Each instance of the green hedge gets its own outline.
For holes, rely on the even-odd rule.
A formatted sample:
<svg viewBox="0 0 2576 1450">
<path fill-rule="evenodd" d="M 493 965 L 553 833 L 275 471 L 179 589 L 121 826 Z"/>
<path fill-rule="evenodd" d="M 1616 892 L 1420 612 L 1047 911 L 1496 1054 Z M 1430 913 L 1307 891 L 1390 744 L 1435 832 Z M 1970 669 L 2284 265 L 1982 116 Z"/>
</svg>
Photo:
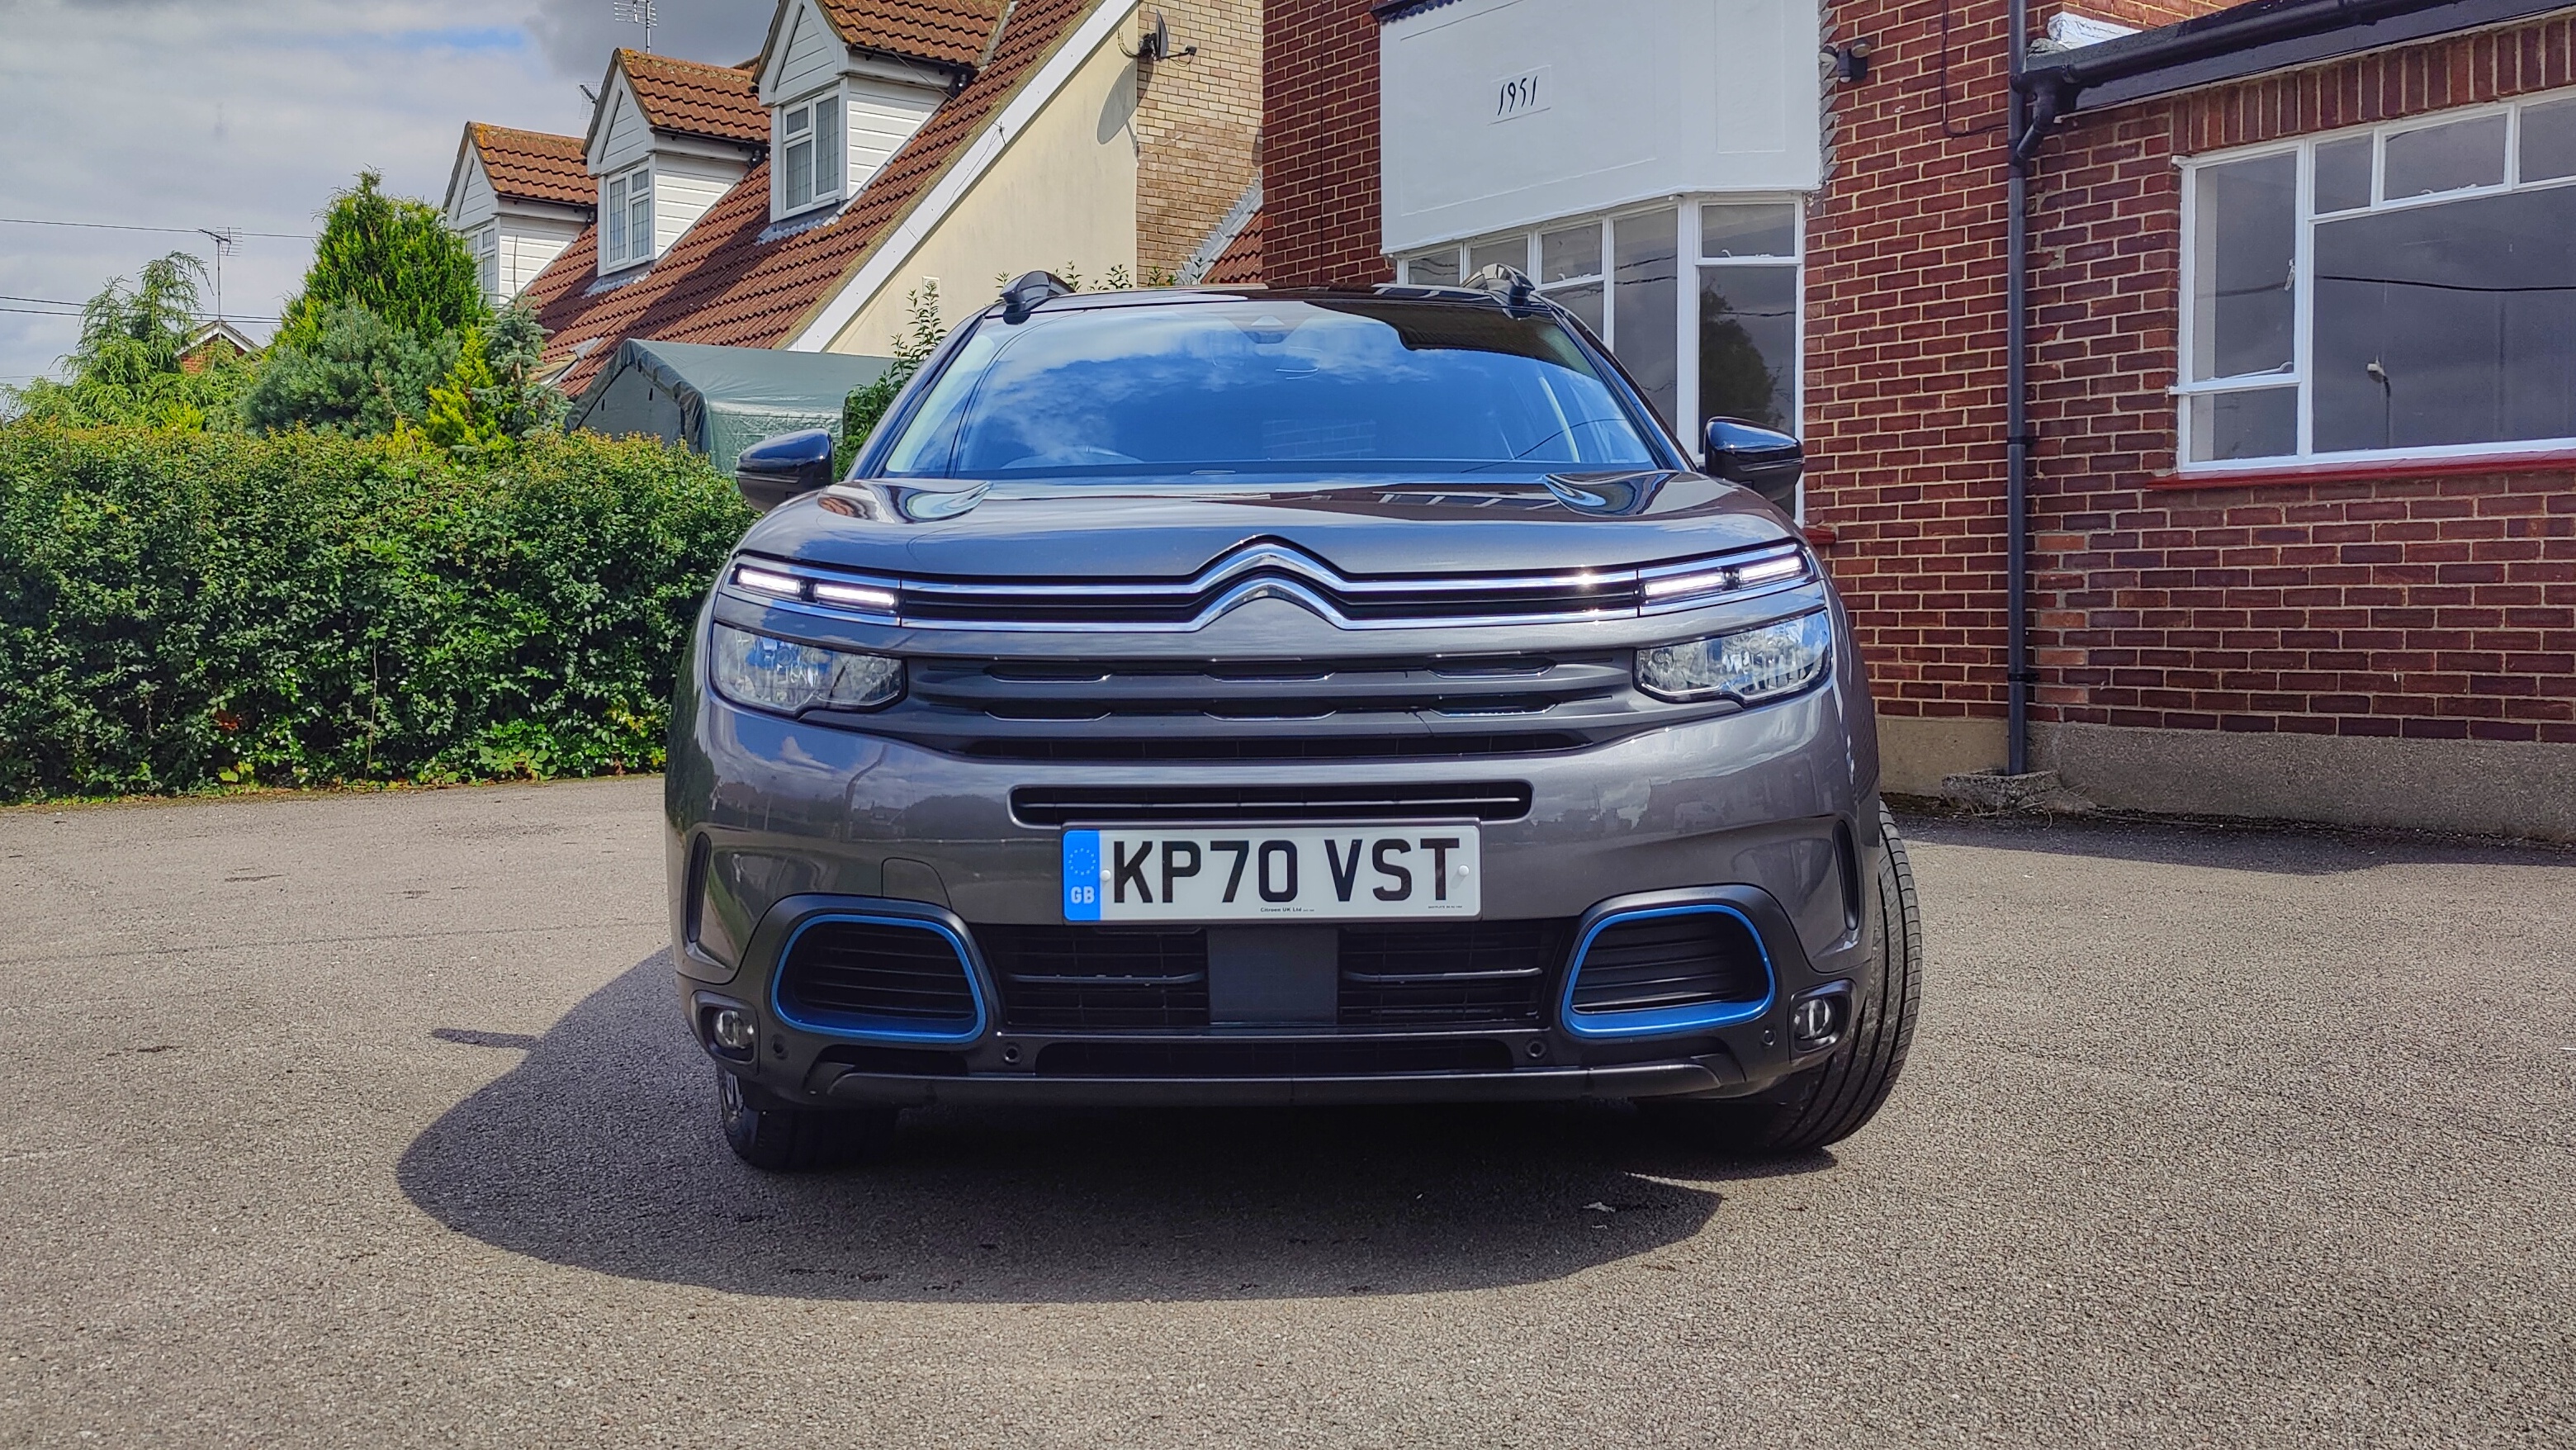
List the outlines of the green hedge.
<svg viewBox="0 0 2576 1450">
<path fill-rule="evenodd" d="M 253 436 L 19 425 L 0 427 L 0 800 L 179 791 L 242 783 L 290 784 L 574 775 L 659 768 L 676 655 L 708 582 L 750 517 L 729 483 L 701 461 L 646 440 L 543 436 L 493 468 L 463 468 L 413 439 Z"/>
</svg>

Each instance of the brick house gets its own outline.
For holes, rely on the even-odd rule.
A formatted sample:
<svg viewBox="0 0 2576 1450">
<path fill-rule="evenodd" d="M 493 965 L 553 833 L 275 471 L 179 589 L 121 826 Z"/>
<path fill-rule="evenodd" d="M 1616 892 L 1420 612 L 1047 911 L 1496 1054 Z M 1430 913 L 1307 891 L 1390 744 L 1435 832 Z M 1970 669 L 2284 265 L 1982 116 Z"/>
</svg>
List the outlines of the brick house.
<svg viewBox="0 0 2576 1450">
<path fill-rule="evenodd" d="M 2275 0 L 2223 10 L 2179 0 L 2089 0 L 2083 12 L 1997 0 L 1668 3 L 1664 0 L 1271 0 L 1266 21 L 1264 204 L 1229 265 L 1277 284 L 1448 279 L 1495 260 L 1521 266 L 1598 328 L 1689 439 L 1712 413 L 1765 418 L 1803 434 L 1812 459 L 1802 519 L 1850 602 L 1879 699 L 1889 788 L 1930 793 L 1949 775 L 2027 763 L 2108 806 L 2576 835 L 2576 11 L 2518 0 Z M 2026 299 L 2019 331 L 2026 455 L 2015 463 L 2011 266 L 2015 139 L 2022 138 Z M 2023 668 L 2014 680 L 2014 497 L 2021 501 Z"/>
<path fill-rule="evenodd" d="M 996 274 L 1070 266 L 1096 285 L 1110 276 L 1201 275 L 1238 235 L 1257 200 L 1255 149 L 1260 124 L 1261 28 L 1257 0 L 1183 0 L 1158 7 L 1159 31 L 1125 0 L 777 0 L 761 55 L 732 66 L 619 49 L 611 56 L 586 136 L 551 138 L 470 125 L 448 201 L 451 226 L 505 243 L 514 208 L 578 203 L 577 222 L 538 271 L 486 271 L 494 298 L 523 294 L 536 308 L 565 388 L 579 393 L 628 339 L 882 356 L 910 321 L 908 299 L 936 282 L 950 317 L 991 297 Z M 512 184 L 543 197 L 492 198 Z"/>
</svg>

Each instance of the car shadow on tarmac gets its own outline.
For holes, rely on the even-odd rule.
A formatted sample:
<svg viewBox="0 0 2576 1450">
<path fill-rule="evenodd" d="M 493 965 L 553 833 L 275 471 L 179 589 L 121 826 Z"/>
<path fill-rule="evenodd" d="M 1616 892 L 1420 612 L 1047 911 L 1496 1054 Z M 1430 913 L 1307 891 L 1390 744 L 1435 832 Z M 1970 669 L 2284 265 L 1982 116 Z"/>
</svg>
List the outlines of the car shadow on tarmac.
<svg viewBox="0 0 2576 1450">
<path fill-rule="evenodd" d="M 1723 1210 L 1721 1183 L 1828 1169 L 1828 1153 L 1783 1163 L 1726 1164 L 1662 1139 L 1624 1105 L 1593 1103 L 1442 1108 L 1227 1110 L 930 1110 L 908 1113 L 893 1152 L 871 1164 L 824 1175 L 772 1176 L 743 1167 L 725 1149 L 714 1120 L 712 1070 L 681 1027 L 668 959 L 657 953 L 594 993 L 538 1039 L 444 1027 L 423 1037 L 424 1052 L 525 1051 L 522 1062 L 442 1116 L 410 1145 L 397 1168 L 402 1191 L 434 1219 L 499 1249 L 621 1276 L 747 1293 L 860 1300 L 1081 1303 L 1427 1292 L 1542 1282 L 1624 1259 L 1666 1269 Z"/>
</svg>

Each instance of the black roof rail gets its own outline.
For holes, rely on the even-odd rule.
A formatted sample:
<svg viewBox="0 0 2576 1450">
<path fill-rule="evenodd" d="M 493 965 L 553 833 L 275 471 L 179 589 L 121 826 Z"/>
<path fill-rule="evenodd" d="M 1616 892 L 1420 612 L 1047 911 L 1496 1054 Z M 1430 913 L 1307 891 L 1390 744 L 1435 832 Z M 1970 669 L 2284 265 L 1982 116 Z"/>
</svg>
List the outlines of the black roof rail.
<svg viewBox="0 0 2576 1450">
<path fill-rule="evenodd" d="M 1506 264 L 1497 263 L 1486 266 L 1468 278 L 1464 284 L 1467 288 L 1488 293 L 1514 308 L 1529 305 L 1537 293 L 1536 283 L 1524 272 Z"/>
<path fill-rule="evenodd" d="M 1026 320 L 1036 307 L 1053 298 L 1073 295 L 1076 289 L 1062 279 L 1048 271 L 1030 271 L 1011 281 L 1002 291 L 1003 321 L 1008 324 L 1017 324 Z"/>
</svg>

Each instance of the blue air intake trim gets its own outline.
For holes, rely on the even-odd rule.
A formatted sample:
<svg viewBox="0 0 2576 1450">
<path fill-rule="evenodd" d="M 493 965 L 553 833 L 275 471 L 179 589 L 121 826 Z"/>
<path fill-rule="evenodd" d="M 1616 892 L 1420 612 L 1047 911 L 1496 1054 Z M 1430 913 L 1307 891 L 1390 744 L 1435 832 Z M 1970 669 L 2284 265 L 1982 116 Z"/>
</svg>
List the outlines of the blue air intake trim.
<svg viewBox="0 0 2576 1450">
<path fill-rule="evenodd" d="M 1700 1031 L 1752 1021 L 1769 1013 L 1778 997 L 1778 974 L 1760 929 L 1751 917 L 1736 907 L 1716 901 L 1637 909 L 1613 909 L 1586 924 L 1572 954 L 1559 1005 L 1559 1021 L 1568 1034 L 1586 1040 L 1612 1040 Z M 1597 1012 L 1576 1010 L 1575 996 L 1588 954 L 1597 939 L 1608 929 L 1633 922 L 1681 916 L 1714 914 L 1731 917 L 1742 925 L 1760 957 L 1766 987 L 1759 1001 L 1715 1001 L 1649 1009 Z"/>
<path fill-rule="evenodd" d="M 978 1042 L 992 1020 L 991 1008 L 968 940 L 960 930 L 936 918 L 861 911 L 822 910 L 799 920 L 774 958 L 770 986 L 771 1008 L 777 1019 L 801 1031 L 848 1041 L 914 1045 L 963 1046 Z M 852 1014 L 832 1014 L 833 1020 L 821 1021 L 798 1016 L 787 1007 L 780 990 L 798 941 L 811 928 L 832 923 L 851 923 L 933 933 L 948 943 L 973 1004 L 973 1018 L 956 1027 Z"/>
</svg>

